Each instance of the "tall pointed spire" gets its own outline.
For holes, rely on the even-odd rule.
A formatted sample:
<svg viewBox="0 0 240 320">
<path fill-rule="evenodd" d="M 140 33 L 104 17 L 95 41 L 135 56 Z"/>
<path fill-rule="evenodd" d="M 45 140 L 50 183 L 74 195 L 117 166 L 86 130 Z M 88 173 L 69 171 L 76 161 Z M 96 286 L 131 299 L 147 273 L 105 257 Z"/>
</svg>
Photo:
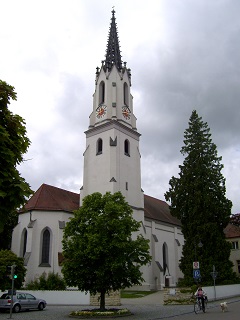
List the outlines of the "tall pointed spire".
<svg viewBox="0 0 240 320">
<path fill-rule="evenodd" d="M 122 62 L 118 37 L 116 21 L 115 16 L 115 11 L 113 8 L 112 12 L 111 23 L 109 31 L 108 44 L 107 42 L 106 57 L 104 63 L 104 67 L 108 70 L 112 70 L 113 65 L 115 65 L 119 71 L 122 69 Z"/>
</svg>

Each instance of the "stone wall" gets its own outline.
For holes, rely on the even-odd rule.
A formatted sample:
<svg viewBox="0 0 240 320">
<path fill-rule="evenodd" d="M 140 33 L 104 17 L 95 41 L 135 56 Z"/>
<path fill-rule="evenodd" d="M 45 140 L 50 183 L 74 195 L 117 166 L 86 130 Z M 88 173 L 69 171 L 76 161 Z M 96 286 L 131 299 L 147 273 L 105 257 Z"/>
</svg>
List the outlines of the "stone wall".
<svg viewBox="0 0 240 320">
<path fill-rule="evenodd" d="M 115 291 L 108 294 L 106 294 L 105 297 L 105 305 L 108 306 L 117 306 L 121 305 L 120 293 L 119 291 Z M 95 294 L 97 295 L 91 295 L 90 298 L 90 305 L 93 306 L 100 306 L 100 294 Z"/>
</svg>

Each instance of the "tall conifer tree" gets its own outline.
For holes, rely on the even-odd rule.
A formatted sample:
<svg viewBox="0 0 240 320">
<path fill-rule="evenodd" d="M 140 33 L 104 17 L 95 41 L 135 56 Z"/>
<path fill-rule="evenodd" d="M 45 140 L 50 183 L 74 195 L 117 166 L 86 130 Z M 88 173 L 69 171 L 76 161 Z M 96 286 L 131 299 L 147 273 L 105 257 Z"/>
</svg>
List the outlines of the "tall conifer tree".
<svg viewBox="0 0 240 320">
<path fill-rule="evenodd" d="M 221 173 L 223 166 L 220 162 L 223 159 L 217 155 L 217 147 L 212 141 L 210 131 L 206 122 L 205 124 L 194 109 L 189 121 L 189 128 L 185 130 L 184 137 L 184 145 L 181 149 L 181 154 L 186 157 L 182 165 L 179 166 L 180 170 L 179 177 L 172 177 L 169 182 L 170 186 L 169 190 L 165 194 L 165 199 L 171 203 L 170 208 L 172 214 L 182 221 L 182 231 L 185 239 L 185 243 L 183 247 L 183 254 L 180 263 L 180 267 L 184 275 L 185 284 L 191 284 L 193 281 L 193 261 L 197 260 L 200 264 L 201 281 L 205 284 L 212 283 L 211 273 L 214 265 L 218 274 L 217 280 L 219 284 L 226 280 L 232 280 L 235 276 L 232 270 L 232 263 L 229 259 L 231 247 L 229 243 L 225 240 L 224 229 L 228 224 L 231 213 L 232 202 L 226 198 L 225 179 Z M 201 242 L 202 244 L 201 248 L 197 245 Z"/>
</svg>

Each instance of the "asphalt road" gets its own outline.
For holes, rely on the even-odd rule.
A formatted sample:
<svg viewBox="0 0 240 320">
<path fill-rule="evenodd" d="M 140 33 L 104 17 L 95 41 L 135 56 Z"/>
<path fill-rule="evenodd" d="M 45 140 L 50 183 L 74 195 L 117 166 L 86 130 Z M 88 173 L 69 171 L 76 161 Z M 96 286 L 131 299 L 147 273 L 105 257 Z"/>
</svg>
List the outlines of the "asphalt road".
<svg viewBox="0 0 240 320">
<path fill-rule="evenodd" d="M 187 320 L 191 320 L 196 318 L 198 320 L 204 319 L 205 320 L 239 320 L 240 306 L 240 298 L 234 298 L 228 301 L 228 311 L 222 313 L 220 307 L 220 302 L 217 301 L 209 304 L 205 314 L 204 313 L 200 313 L 196 315 L 193 311 L 193 306 L 190 305 L 186 306 L 164 306 L 161 304 L 130 304 L 122 305 L 121 308 L 126 307 L 134 314 L 131 316 L 121 318 L 121 319 L 132 320 L 157 320 L 164 319 Z M 81 309 L 88 308 L 88 306 L 49 306 L 43 311 L 24 311 L 17 314 L 12 313 L 12 319 L 17 320 L 33 320 L 35 319 L 40 320 L 44 319 L 49 320 L 55 320 L 72 319 L 68 316 L 71 311 Z M 5 319 L 9 319 L 10 316 L 9 313 L 0 313 L 0 320 Z"/>
</svg>

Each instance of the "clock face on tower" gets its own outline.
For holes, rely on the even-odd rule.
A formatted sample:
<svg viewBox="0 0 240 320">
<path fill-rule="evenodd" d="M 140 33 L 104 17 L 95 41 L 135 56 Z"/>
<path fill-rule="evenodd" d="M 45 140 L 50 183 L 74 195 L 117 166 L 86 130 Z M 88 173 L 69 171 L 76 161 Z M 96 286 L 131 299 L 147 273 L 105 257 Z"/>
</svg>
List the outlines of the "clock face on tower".
<svg viewBox="0 0 240 320">
<path fill-rule="evenodd" d="M 103 118 L 106 114 L 107 108 L 107 106 L 100 104 L 96 110 L 96 117 L 99 119 Z"/>
<path fill-rule="evenodd" d="M 122 108 L 122 112 L 123 116 L 126 120 L 129 120 L 131 116 L 131 112 L 129 108 L 127 106 L 123 106 Z"/>
</svg>

